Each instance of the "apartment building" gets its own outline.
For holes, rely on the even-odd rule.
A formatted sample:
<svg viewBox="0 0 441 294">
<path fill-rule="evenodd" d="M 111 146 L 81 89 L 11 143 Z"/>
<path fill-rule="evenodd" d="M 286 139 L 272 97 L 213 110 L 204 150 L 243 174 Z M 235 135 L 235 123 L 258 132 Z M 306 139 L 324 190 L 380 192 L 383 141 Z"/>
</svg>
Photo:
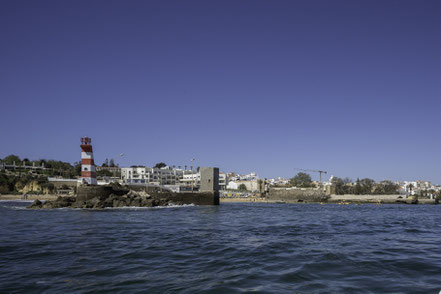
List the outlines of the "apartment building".
<svg viewBox="0 0 441 294">
<path fill-rule="evenodd" d="M 125 168 L 121 168 L 121 177 L 124 183 L 130 183 L 149 184 L 156 185 L 176 185 L 180 184 L 184 171 L 170 168 L 172 167 L 156 168 L 152 168 L 141 166 Z"/>
</svg>

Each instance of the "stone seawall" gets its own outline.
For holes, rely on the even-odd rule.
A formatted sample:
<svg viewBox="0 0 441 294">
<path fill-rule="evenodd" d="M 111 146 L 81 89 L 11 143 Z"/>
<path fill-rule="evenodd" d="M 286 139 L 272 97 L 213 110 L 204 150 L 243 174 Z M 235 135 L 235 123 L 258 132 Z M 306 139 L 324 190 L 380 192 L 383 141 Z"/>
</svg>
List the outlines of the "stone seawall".
<svg viewBox="0 0 441 294">
<path fill-rule="evenodd" d="M 277 201 L 277 200 L 281 201 L 290 202 L 326 202 L 329 197 L 330 196 L 326 196 L 324 191 L 309 189 L 301 190 L 303 189 L 270 189 L 270 190 L 266 197 L 269 200 Z"/>
<path fill-rule="evenodd" d="M 419 198 L 411 197 L 407 197 L 404 195 L 400 195 L 396 194 L 392 195 L 356 195 L 346 194 L 344 195 L 332 195 L 328 202 L 337 203 L 371 203 L 380 204 L 378 203 L 385 204 L 438 204 L 440 200 L 432 199 Z"/>
</svg>

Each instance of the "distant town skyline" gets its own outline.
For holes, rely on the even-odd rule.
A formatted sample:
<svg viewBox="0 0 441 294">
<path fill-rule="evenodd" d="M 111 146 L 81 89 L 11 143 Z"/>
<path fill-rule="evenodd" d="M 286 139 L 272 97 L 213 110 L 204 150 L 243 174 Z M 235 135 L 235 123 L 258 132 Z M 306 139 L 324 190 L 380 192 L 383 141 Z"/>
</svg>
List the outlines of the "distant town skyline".
<svg viewBox="0 0 441 294">
<path fill-rule="evenodd" d="M 91 137 L 97 164 L 112 158 L 121 166 L 140 164 L 152 165 L 162 161 L 170 165 L 217 166 L 223 171 L 256 172 L 261 178 L 292 177 L 298 172 L 295 168 L 327 170 L 327 176 L 399 180 L 426 180 L 440 185 L 441 139 L 439 135 L 441 100 L 441 2 L 437 1 L 156 1 L 62 1 L 1 1 L 0 9 L 0 82 L 2 141 L 0 145 L 0 158 L 13 154 L 32 159 L 44 158 L 75 162 L 80 160 L 79 139 L 85 135 Z M 317 180 L 318 174 L 310 173 Z"/>
</svg>

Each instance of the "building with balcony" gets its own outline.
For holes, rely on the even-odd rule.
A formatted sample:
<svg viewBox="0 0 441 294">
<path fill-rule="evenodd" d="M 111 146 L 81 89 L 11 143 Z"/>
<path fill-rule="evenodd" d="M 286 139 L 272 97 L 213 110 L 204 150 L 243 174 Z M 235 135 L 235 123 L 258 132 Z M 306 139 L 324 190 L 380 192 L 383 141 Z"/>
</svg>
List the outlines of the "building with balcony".
<svg viewBox="0 0 441 294">
<path fill-rule="evenodd" d="M 172 169 L 171 167 L 157 168 L 152 168 L 141 166 L 134 166 L 127 168 L 121 168 L 121 178 L 124 183 L 146 184 L 159 185 L 176 185 L 180 184 L 180 180 L 183 175 L 183 171 L 181 170 Z"/>
</svg>

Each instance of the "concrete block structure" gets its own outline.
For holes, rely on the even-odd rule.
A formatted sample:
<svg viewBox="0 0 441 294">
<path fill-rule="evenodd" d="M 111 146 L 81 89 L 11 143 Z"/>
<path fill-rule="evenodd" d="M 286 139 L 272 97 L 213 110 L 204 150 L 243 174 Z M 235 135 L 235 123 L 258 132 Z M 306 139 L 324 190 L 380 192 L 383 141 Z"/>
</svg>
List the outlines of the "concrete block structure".
<svg viewBox="0 0 441 294">
<path fill-rule="evenodd" d="M 219 168 L 211 167 L 202 167 L 200 170 L 200 192 L 218 192 L 219 190 Z"/>
</svg>

